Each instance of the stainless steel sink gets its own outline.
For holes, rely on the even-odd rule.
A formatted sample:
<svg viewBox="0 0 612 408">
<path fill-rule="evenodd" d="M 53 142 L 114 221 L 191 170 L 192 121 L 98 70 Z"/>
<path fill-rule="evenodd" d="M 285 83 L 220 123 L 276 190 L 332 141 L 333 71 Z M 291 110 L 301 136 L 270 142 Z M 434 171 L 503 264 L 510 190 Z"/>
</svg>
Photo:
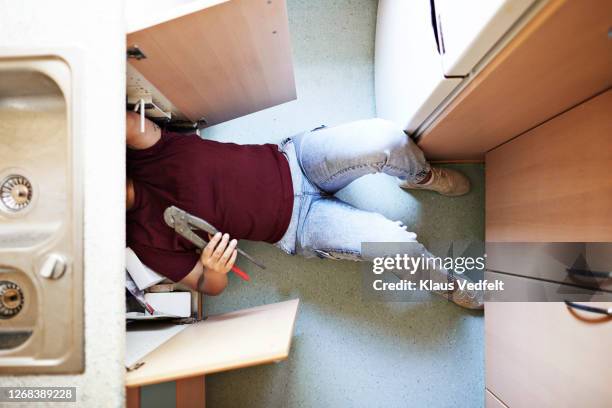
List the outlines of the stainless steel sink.
<svg viewBox="0 0 612 408">
<path fill-rule="evenodd" d="M 0 58 L 0 373 L 72 373 L 83 371 L 83 269 L 81 163 L 77 138 L 72 134 L 71 100 L 72 81 L 70 66 L 60 58 L 46 57 L 42 58 Z"/>
</svg>

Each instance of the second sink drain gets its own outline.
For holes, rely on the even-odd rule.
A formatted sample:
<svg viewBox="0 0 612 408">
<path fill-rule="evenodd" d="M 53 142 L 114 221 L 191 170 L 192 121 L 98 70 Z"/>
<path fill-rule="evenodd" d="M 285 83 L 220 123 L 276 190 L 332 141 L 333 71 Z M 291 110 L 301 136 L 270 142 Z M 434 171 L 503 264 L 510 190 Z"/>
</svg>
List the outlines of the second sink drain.
<svg viewBox="0 0 612 408">
<path fill-rule="evenodd" d="M 33 190 L 31 182 L 25 177 L 21 175 L 10 175 L 4 179 L 0 185 L 0 200 L 5 209 L 11 212 L 16 212 L 24 210 L 31 204 L 33 195 Z"/>
</svg>

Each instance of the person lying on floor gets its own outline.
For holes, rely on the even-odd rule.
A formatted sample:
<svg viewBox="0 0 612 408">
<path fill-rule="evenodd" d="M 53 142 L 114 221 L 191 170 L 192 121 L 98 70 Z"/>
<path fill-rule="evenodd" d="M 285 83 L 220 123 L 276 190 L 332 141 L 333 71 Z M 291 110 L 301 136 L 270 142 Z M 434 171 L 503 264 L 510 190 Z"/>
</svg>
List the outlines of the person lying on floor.
<svg viewBox="0 0 612 408">
<path fill-rule="evenodd" d="M 333 127 L 322 127 L 285 140 L 282 144 L 242 145 L 205 140 L 195 135 L 174 134 L 163 130 L 151 121 L 146 120 L 145 131 L 141 132 L 139 115 L 128 111 L 126 128 L 127 156 L 127 244 L 147 266 L 175 282 L 181 282 L 196 290 L 212 295 L 220 294 L 227 285 L 227 274 L 236 260 L 237 238 L 272 243 L 290 255 L 361 261 L 373 260 L 372 254 L 361 254 L 361 242 L 417 242 L 415 233 L 377 213 L 359 209 L 335 197 L 335 193 L 363 175 L 382 172 L 400 179 L 401 188 L 431 190 L 447 196 L 460 196 L 470 191 L 469 179 L 455 170 L 430 166 L 420 149 L 405 133 L 390 122 L 380 119 L 368 119 Z M 163 218 L 164 209 L 173 205 L 207 221 L 224 233 L 215 235 L 199 256 L 195 251 L 195 246 L 166 225 Z M 455 285 L 455 291 L 438 293 L 464 308 L 482 308 L 482 293 L 460 289 Z M 438 280 L 470 280 L 466 276 L 455 275 L 448 277 L 446 271 L 440 269 Z M 429 252 L 419 243 L 423 253 Z"/>
</svg>

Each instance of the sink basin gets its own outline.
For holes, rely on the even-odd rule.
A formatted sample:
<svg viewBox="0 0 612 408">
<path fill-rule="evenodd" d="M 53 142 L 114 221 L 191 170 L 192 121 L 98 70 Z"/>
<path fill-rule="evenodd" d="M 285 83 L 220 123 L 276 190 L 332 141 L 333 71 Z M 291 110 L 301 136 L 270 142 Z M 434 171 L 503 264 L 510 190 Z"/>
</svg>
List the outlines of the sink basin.
<svg viewBox="0 0 612 408">
<path fill-rule="evenodd" d="M 69 64 L 60 58 L 46 57 L 42 58 L 0 58 L 0 373 L 72 373 L 83 371 L 83 292 L 82 197 L 79 184 L 81 169 L 77 141 L 71 131 L 71 72 Z"/>
</svg>

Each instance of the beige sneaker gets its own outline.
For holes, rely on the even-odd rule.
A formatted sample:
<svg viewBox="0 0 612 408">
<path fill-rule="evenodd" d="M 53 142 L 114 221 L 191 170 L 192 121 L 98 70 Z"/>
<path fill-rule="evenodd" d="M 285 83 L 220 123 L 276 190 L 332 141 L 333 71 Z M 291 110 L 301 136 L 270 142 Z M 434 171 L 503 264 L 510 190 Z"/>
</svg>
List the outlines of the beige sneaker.
<svg viewBox="0 0 612 408">
<path fill-rule="evenodd" d="M 450 277 L 447 272 L 435 271 L 437 272 L 432 272 L 431 279 L 437 282 L 454 282 L 454 291 L 431 291 L 434 293 L 445 298 L 459 306 L 467 309 L 480 310 L 484 309 L 484 292 L 480 291 L 464 289 L 464 290 L 459 289 L 457 281 L 461 281 L 474 282 L 469 277 L 461 274 L 454 274 Z"/>
<path fill-rule="evenodd" d="M 434 191 L 446 196 L 460 196 L 468 193 L 470 189 L 470 183 L 468 178 L 458 171 L 449 168 L 431 167 L 431 179 L 425 184 L 412 183 L 405 181 L 400 184 L 400 187 L 404 189 L 421 189 Z"/>
</svg>

